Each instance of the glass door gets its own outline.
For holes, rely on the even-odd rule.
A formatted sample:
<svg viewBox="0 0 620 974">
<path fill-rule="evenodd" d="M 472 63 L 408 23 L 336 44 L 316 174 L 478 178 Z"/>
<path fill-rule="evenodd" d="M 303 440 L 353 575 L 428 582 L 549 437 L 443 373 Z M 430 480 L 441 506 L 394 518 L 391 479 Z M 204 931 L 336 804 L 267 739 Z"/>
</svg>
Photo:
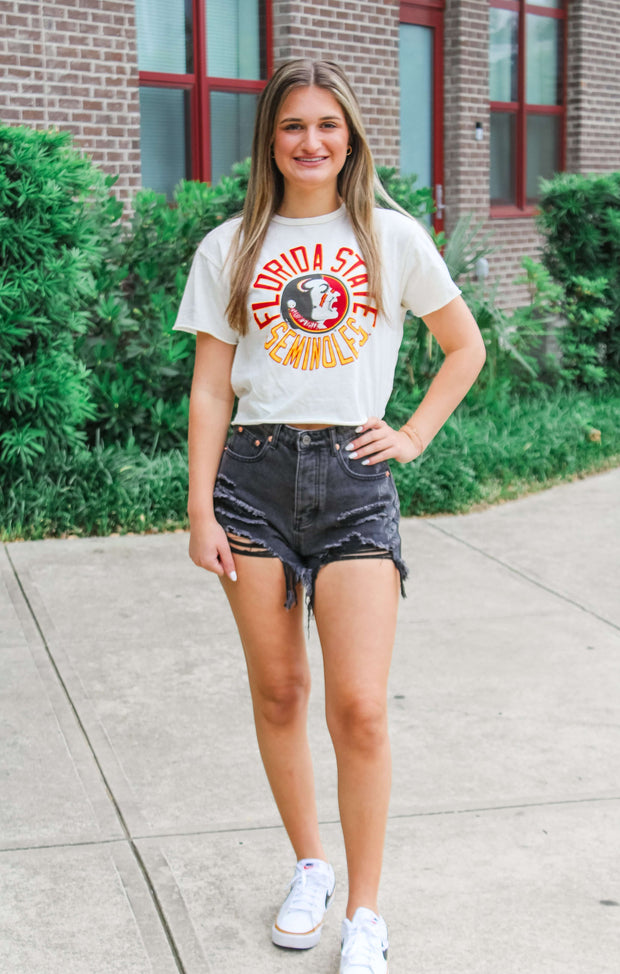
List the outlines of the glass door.
<svg viewBox="0 0 620 974">
<path fill-rule="evenodd" d="M 417 175 L 418 186 L 426 186 L 432 189 L 437 209 L 431 221 L 437 232 L 443 228 L 444 201 L 443 196 L 443 91 L 442 80 L 443 58 L 443 3 L 436 2 L 400 2 L 400 41 L 399 54 L 400 76 L 400 170 L 403 175 Z"/>
</svg>

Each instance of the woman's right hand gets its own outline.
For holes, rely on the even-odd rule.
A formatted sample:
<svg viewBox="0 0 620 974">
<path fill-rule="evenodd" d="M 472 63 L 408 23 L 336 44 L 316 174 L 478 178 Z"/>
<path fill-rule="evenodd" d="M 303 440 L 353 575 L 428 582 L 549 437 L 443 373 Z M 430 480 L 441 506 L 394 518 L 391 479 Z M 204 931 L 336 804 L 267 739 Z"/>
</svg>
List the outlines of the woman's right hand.
<svg viewBox="0 0 620 974">
<path fill-rule="evenodd" d="M 226 534 L 220 524 L 213 518 L 190 523 L 189 556 L 196 565 L 221 576 L 225 574 L 233 581 L 237 580 L 234 562 Z"/>
</svg>

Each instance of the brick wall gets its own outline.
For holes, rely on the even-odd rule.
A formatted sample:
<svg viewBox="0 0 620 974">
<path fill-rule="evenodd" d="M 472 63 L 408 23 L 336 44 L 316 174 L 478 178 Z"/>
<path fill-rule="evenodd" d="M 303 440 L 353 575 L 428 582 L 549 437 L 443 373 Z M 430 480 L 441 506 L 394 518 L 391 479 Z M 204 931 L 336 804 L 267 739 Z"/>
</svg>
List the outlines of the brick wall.
<svg viewBox="0 0 620 974">
<path fill-rule="evenodd" d="M 400 122 L 398 42 L 399 38 L 399 0 L 386 0 L 380 3 L 355 0 L 323 0 L 319 2 L 304 0 L 273 0 L 274 24 L 274 56 L 276 65 L 283 60 L 306 56 L 316 58 L 321 57 L 337 60 L 345 68 L 360 101 L 369 140 L 377 164 L 399 166 Z"/>
<path fill-rule="evenodd" d="M 10 124 L 25 124 L 39 129 L 53 126 L 73 132 L 77 143 L 103 170 L 120 175 L 116 192 L 123 198 L 128 199 L 140 186 L 139 98 L 134 12 L 134 0 L 72 0 L 49 2 L 42 0 L 4 0 L 0 7 L 0 119 Z"/>
<path fill-rule="evenodd" d="M 494 251 L 489 258 L 490 271 L 489 286 L 499 281 L 498 301 L 503 307 L 510 308 L 528 300 L 525 288 L 513 283 L 520 274 L 520 263 L 524 254 L 535 255 L 541 243 L 531 218 L 499 220 L 489 218 L 490 183 L 488 45 L 489 11 L 488 0 L 446 0 L 444 56 L 445 100 L 444 126 L 446 230 L 449 234 L 459 217 L 471 213 L 477 221 L 483 221 L 482 232 L 492 231 Z M 482 141 L 475 141 L 476 122 L 482 122 L 484 137 Z"/>
<path fill-rule="evenodd" d="M 618 0 L 573 0 L 569 5 L 567 149 L 567 170 L 584 173 L 616 171 L 620 169 L 620 72 L 618 66 L 620 58 L 620 33 L 618 21 L 620 12 Z"/>
<path fill-rule="evenodd" d="M 449 232 L 460 215 L 469 211 L 486 219 L 489 208 L 489 140 L 488 51 L 488 2 L 484 0 L 447 0 L 444 18 L 445 31 L 444 50 L 444 136 L 446 227 Z M 483 123 L 485 139 L 478 143 L 474 137 L 476 122 Z"/>
<path fill-rule="evenodd" d="M 502 221 L 503 225 L 489 219 L 490 180 L 488 42 L 489 17 L 487 0 L 446 0 L 444 19 L 444 166 L 445 228 L 449 235 L 460 216 L 472 214 L 475 222 L 483 222 L 481 233 L 492 232 L 494 252 L 488 257 L 490 268 L 489 287 L 499 280 L 498 300 L 503 307 L 516 306 L 524 298 L 523 289 L 513 284 L 521 256 L 533 246 L 531 220 Z M 482 123 L 484 136 L 481 142 L 475 139 L 475 129 L 478 122 Z"/>
</svg>

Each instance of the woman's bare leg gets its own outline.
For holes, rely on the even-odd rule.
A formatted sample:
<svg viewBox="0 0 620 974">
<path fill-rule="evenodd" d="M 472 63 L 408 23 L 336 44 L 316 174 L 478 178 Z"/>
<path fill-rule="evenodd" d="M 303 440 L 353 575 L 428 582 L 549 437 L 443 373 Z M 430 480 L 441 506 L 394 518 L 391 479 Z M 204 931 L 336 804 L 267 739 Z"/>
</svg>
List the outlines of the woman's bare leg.
<svg viewBox="0 0 620 974">
<path fill-rule="evenodd" d="M 387 722 L 387 684 L 395 632 L 399 591 L 399 575 L 391 560 L 360 558 L 329 563 L 318 573 L 315 596 L 315 616 L 324 658 L 327 721 L 337 757 L 339 806 L 348 865 L 349 893 L 347 916 L 351 919 L 359 905 L 376 911 L 391 785 L 391 758 Z"/>
<path fill-rule="evenodd" d="M 297 860 L 304 858 L 326 858 L 319 834 L 312 763 L 307 734 L 307 709 L 311 682 L 303 628 L 303 601 L 289 611 L 284 608 L 286 594 L 283 567 L 277 558 L 234 555 L 238 581 L 222 580 L 237 624 L 246 659 L 259 747 L 267 776 L 284 825 L 294 849 Z"/>
</svg>

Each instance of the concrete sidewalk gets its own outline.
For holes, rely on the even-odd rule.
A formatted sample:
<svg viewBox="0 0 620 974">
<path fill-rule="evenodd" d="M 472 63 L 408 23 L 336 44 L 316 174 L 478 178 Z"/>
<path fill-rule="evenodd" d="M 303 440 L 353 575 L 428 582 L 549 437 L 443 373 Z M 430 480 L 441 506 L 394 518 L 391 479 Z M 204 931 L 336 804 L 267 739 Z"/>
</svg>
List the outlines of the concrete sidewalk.
<svg viewBox="0 0 620 974">
<path fill-rule="evenodd" d="M 340 881 L 321 944 L 311 952 L 282 952 L 270 944 L 270 926 L 295 866 L 258 758 L 242 656 L 230 615 L 216 579 L 193 567 L 187 556 L 187 535 L 177 534 L 8 544 L 0 555 L 0 640 L 1 646 L 0 971 L 4 974 L 300 974 L 337 974 L 339 928 L 346 901 L 344 856 L 337 814 L 335 766 L 323 719 L 320 652 L 314 631 L 309 644 L 315 683 L 310 716 L 323 835 Z M 403 521 L 404 549 L 412 574 L 401 609 L 390 691 L 394 781 L 381 902 L 390 930 L 390 974 L 616 974 L 620 967 L 620 469 L 469 516 Z"/>
</svg>

